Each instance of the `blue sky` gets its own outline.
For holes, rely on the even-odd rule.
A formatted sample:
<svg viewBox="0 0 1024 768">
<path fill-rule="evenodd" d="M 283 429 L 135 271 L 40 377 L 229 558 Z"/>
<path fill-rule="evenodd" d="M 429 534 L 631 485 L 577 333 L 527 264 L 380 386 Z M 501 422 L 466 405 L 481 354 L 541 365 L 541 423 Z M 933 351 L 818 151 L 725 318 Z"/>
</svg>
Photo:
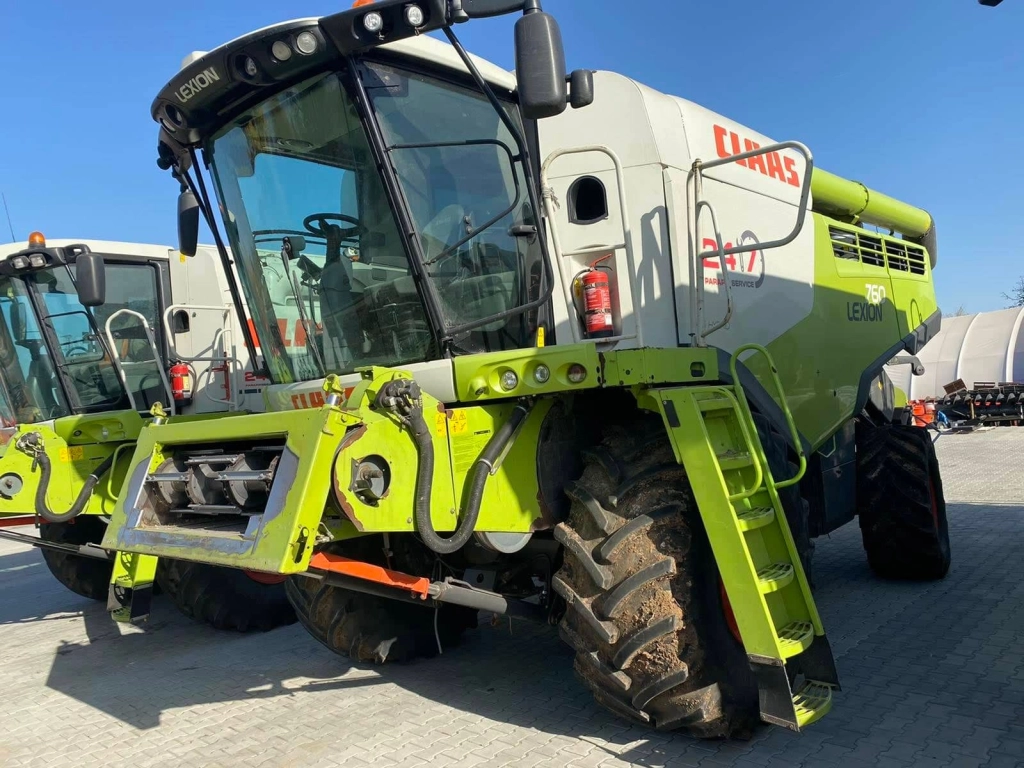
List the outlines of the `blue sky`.
<svg viewBox="0 0 1024 768">
<path fill-rule="evenodd" d="M 942 310 L 984 311 L 1005 306 L 1001 293 L 1024 272 L 1024 56 L 1019 36 L 1024 27 L 1024 1 L 1009 0 L 993 10 L 971 0 L 863 0 L 857 3 L 738 0 L 648 0 L 642 3 L 605 0 L 546 0 L 545 7 L 561 21 L 570 66 L 617 70 L 659 90 L 686 97 L 778 139 L 799 139 L 811 147 L 820 166 L 932 211 L 938 225 L 940 254 L 936 278 Z M 134 2 L 69 3 L 37 0 L 8 4 L 0 11 L 2 95 L 0 139 L 0 189 L 6 196 L 17 238 L 39 228 L 50 237 L 81 237 L 173 243 L 176 186 L 154 165 L 156 130 L 148 115 L 152 99 L 189 51 L 210 48 L 248 31 L 291 17 L 320 15 L 343 9 L 348 3 L 223 0 L 203 4 Z M 512 65 L 512 18 L 464 24 L 458 31 L 469 49 L 509 69 Z M 0 216 L 0 243 L 10 238 L 6 220 Z"/>
</svg>

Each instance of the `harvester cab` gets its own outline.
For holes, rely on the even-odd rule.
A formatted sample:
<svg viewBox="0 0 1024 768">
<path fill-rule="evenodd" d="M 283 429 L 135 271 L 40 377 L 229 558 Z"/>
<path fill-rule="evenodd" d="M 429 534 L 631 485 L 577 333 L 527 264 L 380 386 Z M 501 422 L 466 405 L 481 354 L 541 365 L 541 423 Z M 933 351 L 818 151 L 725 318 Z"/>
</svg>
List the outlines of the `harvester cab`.
<svg viewBox="0 0 1024 768">
<path fill-rule="evenodd" d="M 3 356 L 2 384 L 8 409 L 2 417 L 11 426 L 52 421 L 58 418 L 130 410 L 146 416 L 157 401 L 182 413 L 220 411 L 232 394 L 205 365 L 193 392 L 172 384 L 169 360 L 190 360 L 204 353 L 217 363 L 230 356 L 235 366 L 247 366 L 247 360 L 222 346 L 220 317 L 214 322 L 200 312 L 215 303 L 219 314 L 233 312 L 218 287 L 220 273 L 208 248 L 192 263 L 180 262 L 171 248 L 153 245 L 92 241 L 46 241 L 40 233 L 33 233 L 26 247 L 16 245 L 0 254 L 0 352 Z M 172 303 L 171 296 L 200 298 L 205 284 L 205 300 Z M 244 407 L 236 391 L 231 406 Z"/>
<path fill-rule="evenodd" d="M 218 412 L 262 410 L 261 384 L 238 337 L 239 326 L 216 253 L 208 247 L 194 248 L 191 259 L 166 246 L 120 242 L 52 240 L 35 231 L 27 242 L 0 249 L 0 403 L 3 421 L 0 460 L 0 529 L 35 523 L 39 536 L 1 529 L 0 536 L 41 547 L 47 565 L 62 584 L 83 596 L 107 601 L 112 575 L 112 553 L 98 548 L 138 436 L 154 410 L 194 419 Z M 129 555 L 117 561 L 134 569 L 136 589 L 145 575 Z M 142 599 L 134 602 L 136 615 L 146 614 Z"/>
<path fill-rule="evenodd" d="M 160 163 L 183 187 L 182 241 L 191 242 L 196 205 L 219 239 L 218 209 L 226 236 L 220 255 L 251 315 L 249 344 L 258 344 L 273 384 L 264 391 L 269 412 L 194 423 L 172 418 L 143 429 L 104 544 L 112 549 L 283 576 L 300 622 L 328 648 L 365 660 L 406 659 L 455 641 L 481 609 L 559 623 L 582 679 L 609 709 L 635 719 L 711 737 L 742 731 L 758 719 L 798 729 L 827 713 L 838 678 L 809 584 L 811 540 L 859 517 L 870 562 L 881 574 L 940 577 L 950 563 L 941 490 L 931 446 L 895 427 L 882 397 L 884 365 L 900 351 L 915 352 L 939 326 L 933 288 L 934 230 L 929 214 L 814 168 L 811 152 L 799 142 L 779 143 L 682 99 L 654 92 L 619 74 L 566 71 L 558 26 L 536 0 L 383 0 L 322 18 L 279 23 L 190 58 L 152 104 L 160 130 Z M 460 21 L 518 11 L 515 76 L 466 53 L 453 30 Z M 921 498 L 896 510 L 886 496 L 896 482 Z M 897 449 L 915 469 L 904 479 L 890 470 Z M 282 332 L 296 317 L 305 343 L 297 346 Z M 422 34 L 442 32 L 449 46 Z"/>
</svg>

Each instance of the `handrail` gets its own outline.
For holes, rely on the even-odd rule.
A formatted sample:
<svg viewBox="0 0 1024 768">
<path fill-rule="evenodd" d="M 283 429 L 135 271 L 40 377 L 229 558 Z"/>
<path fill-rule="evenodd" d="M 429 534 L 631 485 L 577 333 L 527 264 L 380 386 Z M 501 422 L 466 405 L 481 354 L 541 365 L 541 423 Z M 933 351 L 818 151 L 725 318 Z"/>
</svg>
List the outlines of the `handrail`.
<svg viewBox="0 0 1024 768">
<path fill-rule="evenodd" d="M 236 378 L 236 369 L 242 366 L 234 352 L 233 330 L 231 322 L 233 309 L 232 305 L 205 305 L 171 304 L 164 311 L 162 319 L 171 354 L 171 358 L 186 363 L 223 363 L 228 369 L 230 391 L 231 395 L 227 398 L 216 398 L 210 392 L 211 386 L 204 387 L 204 394 L 211 402 L 227 405 L 230 410 L 239 408 L 239 400 L 235 397 L 238 390 Z M 174 342 L 175 335 L 173 331 L 171 320 L 173 313 L 180 310 L 192 312 L 199 311 L 220 312 L 222 316 L 222 327 L 215 332 L 209 346 L 212 355 L 185 356 L 179 353 Z M 212 378 L 211 366 L 207 366 L 202 373 L 206 378 Z M 220 355 L 214 354 L 219 342 L 222 351 Z M 197 373 L 196 388 L 198 389 L 201 376 Z M 229 343 L 232 351 L 229 356 L 228 349 Z"/>
<path fill-rule="evenodd" d="M 791 478 L 774 482 L 776 489 L 781 489 L 797 484 L 803 478 L 807 468 L 807 459 L 800 436 L 790 409 L 773 359 L 766 348 L 758 344 L 748 343 L 737 348 L 733 353 L 730 360 L 730 370 L 734 385 L 739 388 L 738 364 L 740 355 L 747 351 L 753 351 L 764 356 L 769 366 L 769 371 L 778 394 L 780 406 L 782 410 L 795 447 L 798 455 L 799 465 L 797 473 Z M 752 421 L 753 417 L 746 398 L 739 398 L 746 418 Z"/>
<path fill-rule="evenodd" d="M 687 178 L 687 203 L 690 208 L 690 185 L 693 181 L 693 202 L 692 206 L 694 241 L 691 251 L 696 259 L 695 279 L 691 287 L 691 334 L 694 346 L 706 346 L 705 337 L 726 326 L 732 317 L 731 282 L 724 260 L 726 256 L 755 251 L 763 251 L 784 246 L 794 241 L 802 231 L 806 218 L 810 196 L 813 171 L 813 154 L 802 142 L 786 141 L 769 145 L 742 153 L 709 161 L 697 159 L 693 162 Z M 795 150 L 805 158 L 805 168 L 796 223 L 787 236 L 763 243 L 754 243 L 721 248 L 721 237 L 713 214 L 713 222 L 719 248 L 713 252 L 701 252 L 702 242 L 697 236 L 699 232 L 699 215 L 703 205 L 711 206 L 701 198 L 703 191 L 703 175 L 706 170 L 786 149 Z M 709 256 L 718 257 L 725 280 L 727 308 L 725 318 L 706 330 L 703 323 L 703 306 L 704 282 L 703 259 Z"/>
<path fill-rule="evenodd" d="M 749 498 L 759 491 L 763 482 L 763 471 L 760 459 L 757 454 L 753 437 L 750 433 L 744 418 L 737 419 L 744 442 L 751 458 L 755 474 L 752 486 L 730 494 L 729 501 L 734 502 Z M 731 401 L 737 412 L 743 413 L 737 397 L 733 392 L 724 387 L 713 389 L 716 394 L 724 396 Z"/>
<path fill-rule="evenodd" d="M 713 255 L 718 261 L 723 278 L 723 285 L 725 286 L 726 310 L 722 320 L 710 327 L 704 327 L 703 321 L 704 311 L 703 290 L 700 291 L 698 298 L 698 313 L 701 339 L 710 334 L 728 325 L 734 310 L 731 281 L 725 261 L 725 252 L 715 210 L 710 202 L 697 199 L 696 204 L 695 229 L 695 240 L 701 244 L 699 223 L 701 210 L 705 207 L 711 216 L 717 248 Z M 703 252 L 696 255 L 700 265 L 699 272 L 700 283 L 703 287 L 703 279 L 704 259 L 707 252 Z"/>
<path fill-rule="evenodd" d="M 122 315 L 132 316 L 138 319 L 141 323 L 153 354 L 153 359 L 163 383 L 171 414 L 174 415 L 174 402 L 172 389 L 165 370 L 161 362 L 161 356 L 153 333 L 145 316 L 134 310 L 123 308 L 112 313 L 105 322 L 105 334 L 110 346 L 111 359 L 127 395 L 132 410 L 138 410 L 119 354 L 111 326 L 114 319 Z"/>
<path fill-rule="evenodd" d="M 113 480 L 117 465 L 118 458 L 122 450 L 130 449 L 134 450 L 137 444 L 135 440 L 117 446 L 114 451 L 112 459 L 112 463 L 107 478 L 107 494 L 116 500 L 119 496 L 120 488 L 117 493 L 113 493 Z"/>
</svg>

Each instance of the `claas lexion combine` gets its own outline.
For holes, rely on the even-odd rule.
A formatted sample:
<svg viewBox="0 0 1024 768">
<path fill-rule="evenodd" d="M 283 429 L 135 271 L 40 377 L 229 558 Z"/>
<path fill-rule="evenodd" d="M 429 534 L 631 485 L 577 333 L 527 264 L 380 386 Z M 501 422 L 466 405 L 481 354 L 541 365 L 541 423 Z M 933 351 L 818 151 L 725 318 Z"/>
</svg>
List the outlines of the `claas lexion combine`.
<svg viewBox="0 0 1024 768">
<path fill-rule="evenodd" d="M 912 357 L 940 326 L 933 286 L 936 230 L 928 213 L 814 168 L 810 151 L 799 142 L 776 142 L 690 102 L 608 72 L 566 71 L 558 26 L 536 0 L 383 0 L 324 17 L 276 24 L 190 58 L 156 98 L 160 164 L 178 183 L 181 251 L 192 252 L 200 211 L 215 234 L 236 303 L 251 319 L 247 341 L 266 366 L 265 411 L 194 420 L 160 415 L 140 433 L 104 543 L 144 578 L 154 557 L 281 576 L 301 624 L 327 648 L 366 661 L 403 660 L 453 644 L 481 610 L 557 623 L 581 678 L 602 705 L 627 718 L 703 736 L 739 734 L 760 720 L 798 730 L 828 712 L 839 679 L 810 587 L 811 540 L 858 518 L 871 567 L 885 577 L 942 578 L 950 563 L 945 511 L 935 453 L 925 431 L 895 425 L 886 362 Z M 515 76 L 466 53 L 453 29 L 472 18 L 517 13 Z M 302 320 L 302 342 L 281 333 L 286 308 Z"/>
<path fill-rule="evenodd" d="M 88 240 L 50 240 L 34 231 L 26 242 L 0 248 L 0 491 L 0 537 L 41 547 L 46 565 L 61 584 L 87 598 L 108 601 L 113 574 L 120 561 L 100 546 L 139 433 L 152 418 L 149 410 L 158 401 L 179 418 L 207 418 L 214 413 L 263 407 L 257 381 L 246 354 L 238 349 L 231 334 L 238 325 L 215 250 L 205 247 L 188 260 L 167 246 Z M 227 630 L 267 629 L 295 620 L 282 585 L 268 582 L 267 576 L 163 559 L 155 577 L 172 600 L 188 615 Z M 152 588 L 137 590 L 130 601 L 123 600 L 136 579 L 118 571 L 112 609 L 124 621 L 146 615 Z M 8 529 L 36 524 L 38 536 Z"/>
</svg>

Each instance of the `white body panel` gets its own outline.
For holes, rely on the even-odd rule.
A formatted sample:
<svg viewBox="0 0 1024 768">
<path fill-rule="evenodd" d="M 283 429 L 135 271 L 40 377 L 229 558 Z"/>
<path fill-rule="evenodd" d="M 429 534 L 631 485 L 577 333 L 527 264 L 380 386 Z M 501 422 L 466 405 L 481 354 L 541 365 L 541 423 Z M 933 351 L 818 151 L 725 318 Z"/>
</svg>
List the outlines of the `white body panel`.
<svg viewBox="0 0 1024 768">
<path fill-rule="evenodd" d="M 591 106 L 540 122 L 541 156 L 575 146 L 602 145 L 614 151 L 622 163 L 630 220 L 627 227 L 633 244 L 644 346 L 661 347 L 690 343 L 692 287 L 697 275 L 693 224 L 687 210 L 687 178 L 695 159 L 710 160 L 734 153 L 733 136 L 745 152 L 747 140 L 766 147 L 772 140 L 687 101 L 660 94 L 618 74 L 595 73 L 595 101 Z M 813 229 L 808 220 L 797 239 L 784 247 L 727 258 L 735 308 L 731 324 L 707 338 L 709 344 L 729 349 L 746 342 L 769 343 L 811 313 L 813 299 Z M 798 153 L 789 151 L 757 161 L 765 165 L 751 168 L 732 163 L 704 172 L 704 198 L 714 205 L 723 242 L 734 245 L 749 242 L 752 233 L 760 243 L 785 237 L 795 224 L 805 163 Z M 549 182 L 560 205 L 556 218 L 563 254 L 597 244 L 617 243 L 624 237 L 611 161 L 598 153 L 561 157 L 551 167 Z M 592 224 L 570 224 L 568 194 L 571 184 L 581 176 L 593 176 L 604 182 L 609 202 L 609 218 Z M 721 270 L 713 258 L 705 262 L 706 326 L 726 314 Z M 623 253 L 618 252 L 615 261 L 622 333 L 631 333 L 636 326 Z M 563 278 L 570 281 L 590 259 L 565 256 Z M 557 339 L 569 337 L 570 312 L 562 306 L 557 313 Z M 710 218 L 705 212 L 700 221 L 704 251 L 715 241 Z M 616 343 L 620 349 L 639 345 L 635 338 Z"/>
<path fill-rule="evenodd" d="M 190 322 L 190 332 L 173 334 L 173 351 L 183 359 L 197 358 L 193 402 L 186 412 L 195 413 L 219 412 L 229 408 L 226 383 L 233 389 L 234 410 L 263 410 L 262 388 L 270 381 L 255 376 L 244 339 L 244 329 L 234 308 L 231 295 L 219 256 L 214 246 L 199 246 L 194 257 L 184 257 L 175 249 L 167 249 L 172 292 L 170 302 L 174 305 L 187 305 Z M 229 379 L 225 372 L 215 370 L 220 364 L 202 358 L 219 357 L 226 354 L 233 360 L 233 376 Z"/>
</svg>

